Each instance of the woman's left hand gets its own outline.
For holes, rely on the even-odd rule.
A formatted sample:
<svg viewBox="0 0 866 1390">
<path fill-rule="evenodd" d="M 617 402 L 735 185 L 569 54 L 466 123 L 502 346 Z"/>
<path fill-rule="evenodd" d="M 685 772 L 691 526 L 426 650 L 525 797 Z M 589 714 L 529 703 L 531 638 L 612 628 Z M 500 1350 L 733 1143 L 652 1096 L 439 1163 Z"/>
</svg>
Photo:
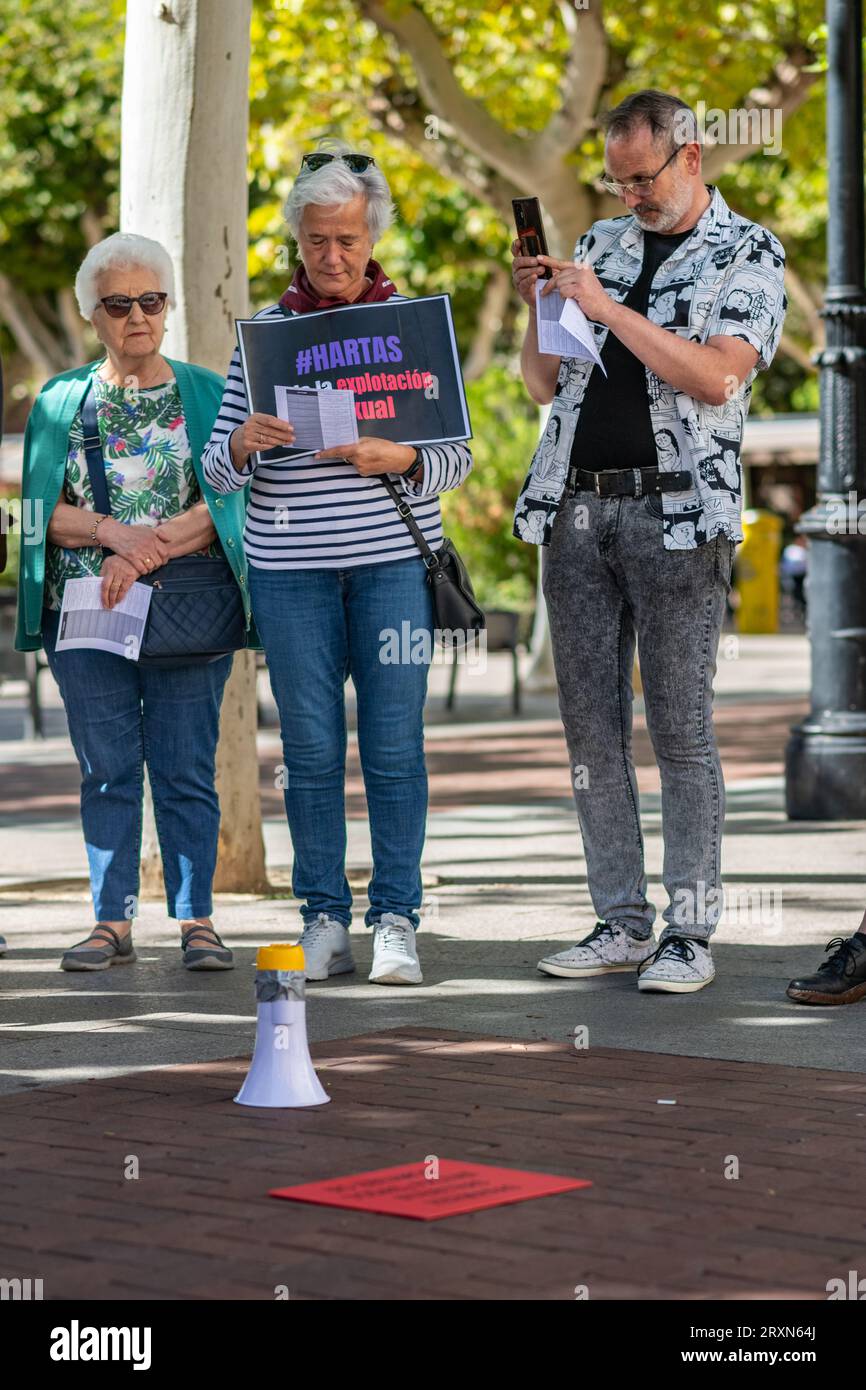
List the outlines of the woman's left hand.
<svg viewBox="0 0 866 1390">
<path fill-rule="evenodd" d="M 101 600 L 104 608 L 111 609 L 124 597 L 138 577 L 138 572 L 135 567 L 116 553 L 105 559 L 101 567 L 100 576 L 102 581 L 101 592 Z"/>
<path fill-rule="evenodd" d="M 357 442 L 320 451 L 314 455 L 314 459 L 344 459 L 354 466 L 362 476 L 404 472 L 415 459 L 417 452 L 414 447 L 395 443 L 386 439 L 374 437 L 364 437 Z"/>
</svg>

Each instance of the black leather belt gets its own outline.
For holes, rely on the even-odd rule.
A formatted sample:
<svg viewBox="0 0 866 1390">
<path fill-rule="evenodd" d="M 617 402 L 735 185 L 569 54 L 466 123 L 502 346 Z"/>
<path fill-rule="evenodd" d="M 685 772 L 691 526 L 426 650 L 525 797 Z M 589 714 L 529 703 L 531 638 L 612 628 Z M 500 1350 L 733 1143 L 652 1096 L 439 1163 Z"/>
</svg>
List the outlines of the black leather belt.
<svg viewBox="0 0 866 1390">
<path fill-rule="evenodd" d="M 657 468 L 638 468 L 597 472 L 571 467 L 568 474 L 566 489 L 570 493 L 581 490 L 591 491 L 600 497 L 623 496 L 640 497 L 648 493 L 659 493 L 685 491 L 693 486 L 693 476 L 689 470 L 663 471 Z"/>
</svg>

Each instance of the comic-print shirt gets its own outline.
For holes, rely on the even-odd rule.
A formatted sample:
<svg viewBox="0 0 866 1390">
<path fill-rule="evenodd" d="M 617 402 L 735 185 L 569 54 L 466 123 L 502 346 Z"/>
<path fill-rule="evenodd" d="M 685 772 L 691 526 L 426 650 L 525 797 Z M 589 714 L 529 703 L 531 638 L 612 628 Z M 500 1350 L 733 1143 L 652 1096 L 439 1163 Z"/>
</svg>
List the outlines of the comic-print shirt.
<svg viewBox="0 0 866 1390">
<path fill-rule="evenodd" d="M 657 270 L 649 295 L 648 320 L 692 342 L 701 343 L 722 334 L 739 338 L 755 347 L 760 358 L 734 397 L 717 406 L 699 401 L 645 369 L 650 417 L 661 471 L 691 470 L 694 485 L 686 491 L 661 493 L 664 548 L 670 550 L 692 549 L 720 534 L 741 541 L 742 478 L 740 460 L 742 438 L 754 377 L 771 362 L 778 346 L 787 306 L 783 283 L 785 254 L 780 242 L 769 230 L 734 213 L 714 185 L 706 185 L 712 200 L 690 234 Z M 594 362 L 563 358 L 549 419 L 516 504 L 514 534 L 527 542 L 547 545 L 566 481 L 578 418 Z M 644 235 L 632 214 L 598 221 L 578 241 L 574 253 L 590 262 L 604 290 L 621 303 L 641 272 Z M 592 322 L 597 347 L 601 352 L 609 327 Z"/>
</svg>

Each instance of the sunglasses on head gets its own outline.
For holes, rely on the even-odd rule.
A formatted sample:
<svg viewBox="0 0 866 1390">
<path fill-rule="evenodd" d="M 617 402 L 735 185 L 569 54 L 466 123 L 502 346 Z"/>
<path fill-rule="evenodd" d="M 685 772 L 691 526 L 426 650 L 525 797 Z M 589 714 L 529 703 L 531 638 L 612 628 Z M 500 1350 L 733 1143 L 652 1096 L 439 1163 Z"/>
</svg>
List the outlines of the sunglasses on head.
<svg viewBox="0 0 866 1390">
<path fill-rule="evenodd" d="M 109 316 L 116 318 L 121 318 L 130 314 L 133 303 L 138 303 L 145 314 L 152 316 L 161 312 L 165 305 L 167 298 L 167 292 L 147 292 L 137 297 L 116 294 L 104 297 L 98 301 L 102 305 Z"/>
<path fill-rule="evenodd" d="M 349 153 L 337 155 L 325 152 L 316 152 L 303 155 L 301 168 L 306 168 L 314 172 L 337 159 L 342 160 L 353 173 L 359 174 L 363 172 L 375 163 L 374 157 L 368 155 Z"/>
</svg>

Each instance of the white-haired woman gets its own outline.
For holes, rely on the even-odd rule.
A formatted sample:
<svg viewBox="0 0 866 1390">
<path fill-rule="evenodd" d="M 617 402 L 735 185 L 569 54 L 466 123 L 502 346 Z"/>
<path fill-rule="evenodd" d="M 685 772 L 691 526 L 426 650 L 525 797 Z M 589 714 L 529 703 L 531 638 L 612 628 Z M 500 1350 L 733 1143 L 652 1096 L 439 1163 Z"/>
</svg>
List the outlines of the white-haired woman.
<svg viewBox="0 0 866 1390">
<path fill-rule="evenodd" d="M 425 835 L 427 788 L 423 743 L 423 714 L 428 670 L 423 662 L 384 663 L 380 656 L 386 630 L 419 634 L 432 631 L 431 600 L 422 558 L 378 475 L 400 480 L 427 541 L 434 550 L 442 543 L 439 492 L 460 485 L 472 465 L 466 445 L 416 448 L 371 437 L 283 465 L 255 464 L 255 453 L 293 442 L 292 426 L 267 413 L 250 414 L 237 351 L 229 366 L 225 394 L 204 459 L 205 475 L 217 490 L 230 493 L 251 484 L 245 534 L 254 617 L 267 657 L 272 687 L 279 711 L 285 768 L 285 807 L 294 850 L 293 890 L 300 902 L 307 977 L 318 980 L 354 969 L 349 936 L 352 899 L 346 876 L 345 766 L 346 734 L 344 683 L 351 674 L 357 695 L 358 742 L 368 804 L 373 860 L 366 925 L 374 928 L 371 982 L 414 985 L 422 980 L 415 939 L 422 897 L 420 862 Z M 371 157 L 331 140 L 304 158 L 284 211 L 301 261 L 280 303 L 261 310 L 262 318 L 402 298 L 371 252 L 392 219 L 389 185 Z"/>
<path fill-rule="evenodd" d="M 148 767 L 163 864 L 168 914 L 180 922 L 183 963 L 189 969 L 230 969 L 233 957 L 213 930 L 211 893 L 219 823 L 214 767 L 220 705 L 232 658 L 159 670 L 98 649 L 54 651 L 64 588 L 68 578 L 99 576 L 104 607 L 116 606 L 136 579 L 175 557 L 201 551 L 227 556 L 243 595 L 247 594 L 242 546 L 243 498 L 218 499 L 204 478 L 200 460 L 222 395 L 223 379 L 209 371 L 161 355 L 167 306 L 174 306 L 173 264 L 161 244 L 139 236 L 117 233 L 90 249 L 74 282 L 79 306 L 105 348 L 105 357 L 48 381 L 33 406 L 25 439 L 23 494 L 49 521 L 40 543 L 22 546 L 16 646 L 24 651 L 43 647 L 64 701 L 71 738 L 81 767 L 81 814 L 88 855 L 96 924 L 88 937 L 65 952 L 60 965 L 67 970 L 98 970 L 135 960 L 131 929 L 138 902 L 144 766 Z M 96 511 L 83 446 L 82 405 L 93 393 L 111 514 Z"/>
</svg>

